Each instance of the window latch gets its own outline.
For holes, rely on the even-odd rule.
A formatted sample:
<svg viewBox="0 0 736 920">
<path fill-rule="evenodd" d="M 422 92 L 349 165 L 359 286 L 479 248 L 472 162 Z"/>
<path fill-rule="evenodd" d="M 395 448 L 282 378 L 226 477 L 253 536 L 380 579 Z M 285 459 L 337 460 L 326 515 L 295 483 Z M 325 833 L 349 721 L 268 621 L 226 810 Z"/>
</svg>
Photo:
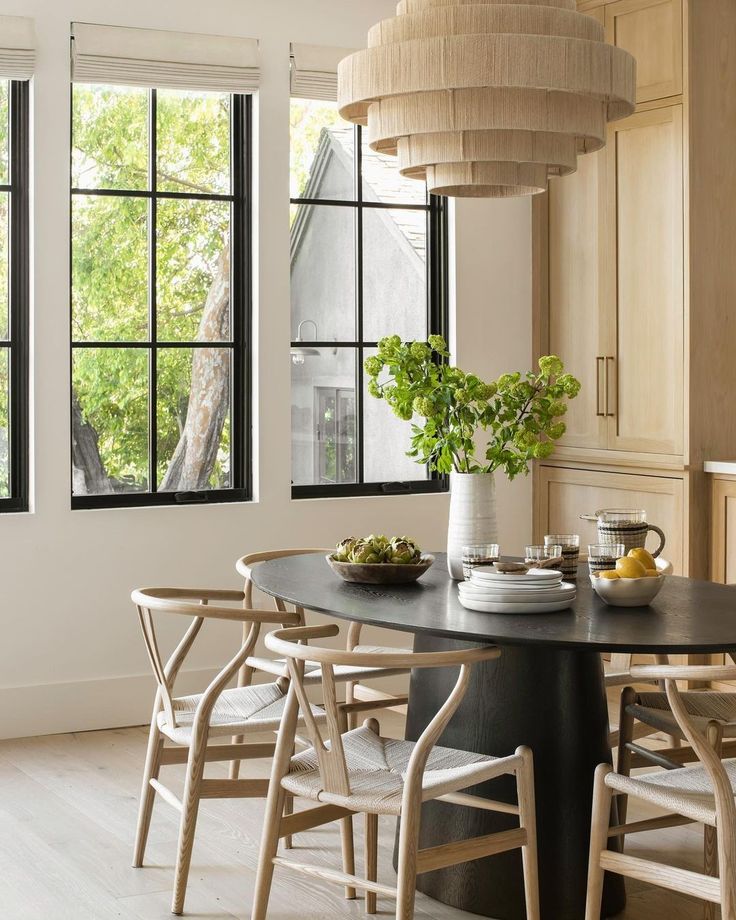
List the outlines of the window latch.
<svg viewBox="0 0 736 920">
<path fill-rule="evenodd" d="M 176 492 L 175 499 L 177 503 L 208 503 L 208 497 L 206 493 L 193 491 L 186 492 Z"/>
<path fill-rule="evenodd" d="M 412 489 L 410 484 L 406 482 L 391 482 L 385 483 L 381 486 L 382 492 L 388 494 L 404 494 L 411 493 Z"/>
</svg>

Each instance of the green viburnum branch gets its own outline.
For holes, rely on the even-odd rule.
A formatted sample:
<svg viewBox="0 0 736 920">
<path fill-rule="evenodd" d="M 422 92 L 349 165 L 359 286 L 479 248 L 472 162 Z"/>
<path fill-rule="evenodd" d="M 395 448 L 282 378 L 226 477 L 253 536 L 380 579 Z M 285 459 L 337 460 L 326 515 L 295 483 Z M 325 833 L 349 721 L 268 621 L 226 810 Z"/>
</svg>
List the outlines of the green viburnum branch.
<svg viewBox="0 0 736 920">
<path fill-rule="evenodd" d="M 380 340 L 377 354 L 366 359 L 364 366 L 369 379 L 368 391 L 371 396 L 386 401 L 398 418 L 412 422 L 411 448 L 406 455 L 437 472 L 484 473 L 502 469 L 510 479 L 529 470 L 530 460 L 548 458 L 554 450 L 554 442 L 563 436 L 567 427 L 561 418 L 567 412 L 567 401 L 578 396 L 581 385 L 577 379 L 564 371 L 563 361 L 553 355 L 540 358 L 538 372 L 504 374 L 495 381 L 487 382 L 448 364 L 449 350 L 442 336 L 430 336 L 428 341 L 403 343 L 398 335 Z M 476 435 L 480 430 L 488 434 L 485 462 L 476 457 Z"/>
</svg>

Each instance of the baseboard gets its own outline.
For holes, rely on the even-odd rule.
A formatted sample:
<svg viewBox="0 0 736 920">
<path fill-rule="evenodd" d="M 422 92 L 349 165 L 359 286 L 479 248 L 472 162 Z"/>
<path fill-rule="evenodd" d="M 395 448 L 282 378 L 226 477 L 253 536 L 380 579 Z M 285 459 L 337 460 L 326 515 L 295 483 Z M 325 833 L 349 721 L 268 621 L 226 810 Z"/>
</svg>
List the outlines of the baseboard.
<svg viewBox="0 0 736 920">
<path fill-rule="evenodd" d="M 155 683 L 151 673 L 121 677 L 5 688 L 0 688 L 0 739 L 114 728 L 149 723 L 155 690 Z M 201 691 L 218 673 L 217 668 L 182 671 L 177 680 L 176 690 L 178 695 Z"/>
<path fill-rule="evenodd" d="M 5 688 L 0 688 L 0 740 L 23 737 L 116 728 L 149 723 L 155 690 L 155 681 L 150 673 L 123 677 Z M 179 696 L 202 691 L 218 673 L 218 668 L 182 671 L 177 679 L 175 693 Z M 377 681 L 380 690 L 399 695 L 407 692 L 407 678 L 399 675 Z M 319 687 L 310 687 L 310 694 L 316 703 L 320 701 Z M 264 682 L 274 679 L 266 674 L 259 674 L 254 682 Z M 380 699 L 386 694 L 373 690 L 374 698 Z"/>
</svg>

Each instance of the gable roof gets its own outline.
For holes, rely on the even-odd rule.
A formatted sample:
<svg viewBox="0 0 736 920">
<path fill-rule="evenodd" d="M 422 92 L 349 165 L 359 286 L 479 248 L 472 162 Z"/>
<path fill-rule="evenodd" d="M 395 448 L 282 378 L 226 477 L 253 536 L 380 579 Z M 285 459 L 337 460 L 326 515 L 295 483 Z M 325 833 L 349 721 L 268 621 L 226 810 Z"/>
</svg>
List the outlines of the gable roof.
<svg viewBox="0 0 736 920">
<path fill-rule="evenodd" d="M 363 190 L 364 200 L 393 204 L 416 203 L 420 209 L 389 208 L 375 209 L 388 227 L 417 259 L 422 272 L 426 263 L 426 243 L 427 212 L 422 209 L 417 192 L 421 187 L 417 181 L 401 176 L 395 158 L 375 153 L 365 144 L 362 153 Z M 312 165 L 308 182 L 300 197 L 320 199 L 320 187 L 327 171 L 335 165 L 340 166 L 352 175 L 354 168 L 354 128 L 350 125 L 338 125 L 322 129 L 318 146 Z M 301 206 L 291 229 L 291 256 L 292 262 L 298 251 L 301 238 L 306 229 L 312 208 Z"/>
</svg>

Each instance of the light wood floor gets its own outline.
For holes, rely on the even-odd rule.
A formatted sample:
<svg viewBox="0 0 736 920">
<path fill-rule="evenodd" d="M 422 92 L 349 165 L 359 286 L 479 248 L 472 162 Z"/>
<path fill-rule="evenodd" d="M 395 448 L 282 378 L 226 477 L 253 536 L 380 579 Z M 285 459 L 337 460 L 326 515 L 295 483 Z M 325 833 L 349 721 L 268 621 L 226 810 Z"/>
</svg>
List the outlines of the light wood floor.
<svg viewBox="0 0 736 920">
<path fill-rule="evenodd" d="M 162 801 L 156 802 L 145 869 L 133 870 L 130 865 L 140 778 L 145 749 L 146 729 L 132 728 L 0 742 L 0 919 L 11 920 L 168 920 L 178 815 Z M 202 803 L 185 914 L 196 920 L 249 919 L 263 808 L 263 801 L 206 801 Z M 362 901 L 344 902 L 338 888 L 277 870 L 269 920 L 334 920 L 364 916 Z M 702 915 L 699 903 L 675 894 L 629 882 L 629 905 L 620 920 L 698 920 Z M 629 843 L 630 851 L 654 858 L 663 853 L 687 867 L 701 868 L 702 836 L 696 826 L 643 835 Z M 335 827 L 328 826 L 296 838 L 296 846 L 309 847 L 311 858 L 339 868 L 339 836 Z M 419 895 L 416 920 L 460 920 L 471 916 Z M 378 878 L 393 878 L 390 860 L 394 829 L 394 819 L 381 819 L 381 859 Z M 400 721 L 384 712 L 380 716 L 384 734 L 401 731 Z M 379 915 L 392 916 L 392 902 L 379 897 Z M 224 769 L 221 764 L 207 768 L 213 776 Z M 356 842 L 363 837 L 358 818 Z"/>
</svg>

